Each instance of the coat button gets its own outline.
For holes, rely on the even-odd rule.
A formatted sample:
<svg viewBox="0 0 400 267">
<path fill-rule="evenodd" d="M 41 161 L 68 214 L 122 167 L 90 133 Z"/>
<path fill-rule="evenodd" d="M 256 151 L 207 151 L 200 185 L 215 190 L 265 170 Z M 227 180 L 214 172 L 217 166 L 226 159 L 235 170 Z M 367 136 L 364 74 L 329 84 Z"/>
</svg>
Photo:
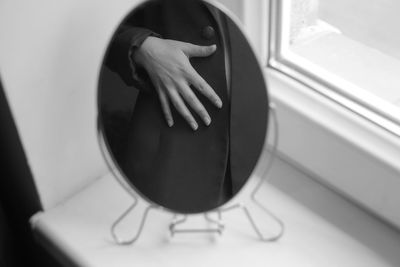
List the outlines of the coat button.
<svg viewBox="0 0 400 267">
<path fill-rule="evenodd" d="M 204 27 L 202 31 L 202 35 L 204 39 L 211 40 L 215 35 L 215 31 L 213 27 L 211 26 L 208 26 Z"/>
</svg>

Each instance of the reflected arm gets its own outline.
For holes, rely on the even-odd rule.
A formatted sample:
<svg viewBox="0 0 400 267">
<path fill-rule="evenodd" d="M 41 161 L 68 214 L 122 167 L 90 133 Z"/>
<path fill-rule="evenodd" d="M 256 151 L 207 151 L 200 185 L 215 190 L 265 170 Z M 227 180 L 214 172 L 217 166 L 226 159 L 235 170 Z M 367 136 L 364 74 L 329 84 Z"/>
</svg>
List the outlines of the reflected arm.
<svg viewBox="0 0 400 267">
<path fill-rule="evenodd" d="M 159 37 L 159 35 L 145 28 L 135 27 L 124 25 L 118 31 L 111 44 L 105 63 L 108 68 L 119 75 L 126 84 L 130 86 L 134 86 L 141 90 L 149 90 L 147 83 L 145 87 L 145 82 L 140 76 L 138 68 L 132 59 L 135 52 L 149 36 L 155 36 Z"/>
</svg>

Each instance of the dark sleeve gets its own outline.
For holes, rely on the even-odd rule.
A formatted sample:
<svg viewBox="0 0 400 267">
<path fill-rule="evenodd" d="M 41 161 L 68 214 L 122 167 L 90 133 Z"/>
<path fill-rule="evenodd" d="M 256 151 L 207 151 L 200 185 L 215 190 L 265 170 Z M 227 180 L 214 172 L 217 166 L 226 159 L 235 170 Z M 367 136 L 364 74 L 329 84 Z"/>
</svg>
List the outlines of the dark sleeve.
<svg viewBox="0 0 400 267">
<path fill-rule="evenodd" d="M 106 66 L 112 71 L 118 74 L 127 85 L 136 87 L 139 89 L 144 89 L 143 83 L 142 79 L 138 73 L 137 67 L 133 61 L 132 56 L 136 49 L 140 47 L 147 37 L 152 36 L 161 37 L 155 33 L 150 30 L 145 28 L 126 26 L 121 26 L 111 44 L 105 62 Z"/>
</svg>

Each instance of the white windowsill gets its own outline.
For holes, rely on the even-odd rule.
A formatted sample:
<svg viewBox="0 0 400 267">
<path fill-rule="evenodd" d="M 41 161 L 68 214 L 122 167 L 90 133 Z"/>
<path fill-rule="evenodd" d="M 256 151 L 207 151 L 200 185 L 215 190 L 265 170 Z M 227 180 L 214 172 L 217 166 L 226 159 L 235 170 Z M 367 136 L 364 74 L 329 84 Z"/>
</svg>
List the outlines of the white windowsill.
<svg viewBox="0 0 400 267">
<path fill-rule="evenodd" d="M 378 220 L 284 162 L 278 159 L 273 166 L 269 181 L 260 192 L 259 198 L 286 223 L 286 233 L 277 243 L 263 243 L 259 241 L 241 212 L 233 211 L 222 215 L 227 227 L 223 236 L 205 234 L 185 235 L 178 235 L 173 238 L 169 237 L 167 227 L 173 215 L 158 211 L 154 211 L 150 214 L 141 237 L 138 242 L 130 246 L 118 246 L 112 241 L 109 231 L 112 222 L 131 204 L 132 200 L 111 175 L 103 177 L 68 200 L 49 210 L 35 215 L 31 221 L 34 232 L 41 243 L 60 260 L 69 266 L 95 267 L 126 266 L 194 266 L 270 266 L 291 267 L 296 266 L 321 267 L 353 266 L 374 267 L 396 267 L 400 265 L 400 234 Z M 135 214 L 128 217 L 121 227 L 122 234 L 131 235 L 139 216 Z M 259 213 L 255 212 L 256 220 L 263 220 Z M 266 220 L 264 226 L 269 226 Z"/>
</svg>

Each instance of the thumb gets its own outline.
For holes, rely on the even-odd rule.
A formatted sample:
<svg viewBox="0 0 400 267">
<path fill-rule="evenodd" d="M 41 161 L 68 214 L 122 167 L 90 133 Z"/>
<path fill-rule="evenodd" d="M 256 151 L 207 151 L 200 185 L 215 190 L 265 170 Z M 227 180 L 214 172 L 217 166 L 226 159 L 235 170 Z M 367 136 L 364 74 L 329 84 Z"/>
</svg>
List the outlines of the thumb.
<svg viewBox="0 0 400 267">
<path fill-rule="evenodd" d="M 205 46 L 201 46 L 190 44 L 185 44 L 187 45 L 183 48 L 183 52 L 189 57 L 205 57 L 209 56 L 215 52 L 216 50 L 216 45 Z"/>
</svg>

